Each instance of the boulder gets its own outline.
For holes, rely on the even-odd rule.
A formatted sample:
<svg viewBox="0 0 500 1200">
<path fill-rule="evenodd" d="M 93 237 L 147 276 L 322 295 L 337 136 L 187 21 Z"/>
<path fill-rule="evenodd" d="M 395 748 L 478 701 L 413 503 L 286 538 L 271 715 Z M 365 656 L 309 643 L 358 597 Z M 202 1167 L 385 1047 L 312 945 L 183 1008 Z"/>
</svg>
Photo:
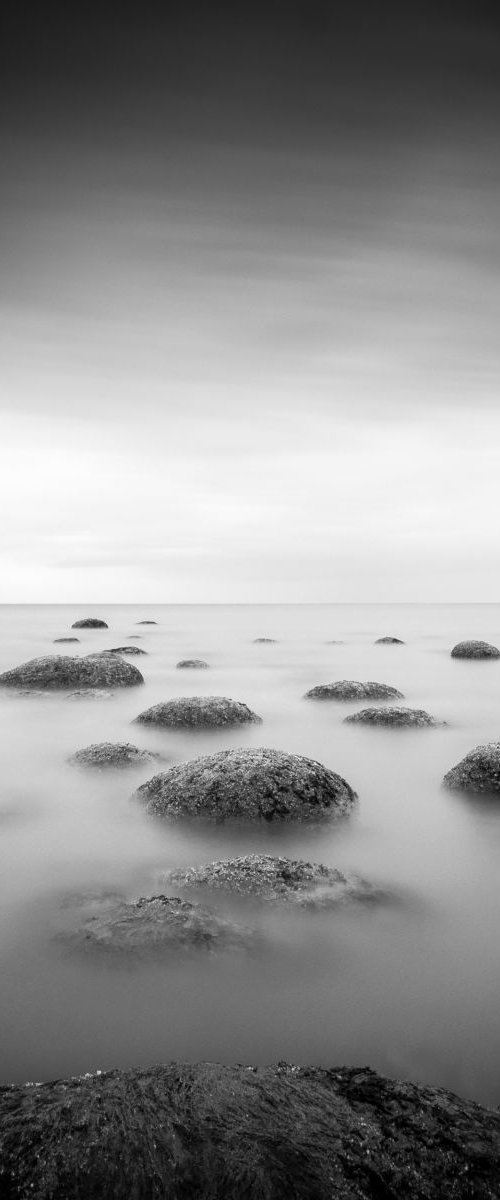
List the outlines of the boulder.
<svg viewBox="0 0 500 1200">
<path fill-rule="evenodd" d="M 363 709 L 344 718 L 344 723 L 359 723 L 397 727 L 432 727 L 445 724 L 445 722 L 436 721 L 433 717 L 423 710 L 400 707 L 394 707 L 380 708 L 375 707 Z"/>
<path fill-rule="evenodd" d="M 194 816 L 222 821 L 233 818 L 256 820 L 304 820 L 348 813 L 356 798 L 356 793 L 343 778 L 320 763 L 305 757 L 272 749 L 250 747 L 224 750 L 176 765 L 166 772 L 156 775 L 137 790 L 136 797 L 144 803 L 149 813 L 169 817 Z"/>
<path fill-rule="evenodd" d="M 80 639 L 76 637 L 62 637 L 54 639 L 54 644 L 59 643 L 79 643 Z"/>
<path fill-rule="evenodd" d="M 478 746 L 467 754 L 461 761 L 448 771 L 443 780 L 443 786 L 453 790 L 467 791 L 473 793 L 500 793 L 500 742 L 494 742 Z"/>
<path fill-rule="evenodd" d="M 277 644 L 277 639 L 266 637 L 260 637 L 255 639 L 254 640 L 254 644 Z"/>
<path fill-rule="evenodd" d="M 376 640 L 375 644 L 405 644 L 401 639 L 394 637 L 389 636 L 385 636 Z"/>
<path fill-rule="evenodd" d="M 107 629 L 108 627 L 107 623 L 101 619 L 89 617 L 75 621 L 72 625 L 72 628 L 83 628 L 98 629 L 103 628 Z"/>
<path fill-rule="evenodd" d="M 184 659 L 186 660 L 181 660 L 175 665 L 179 669 L 207 669 L 209 665 L 206 661 L 199 659 Z"/>
<path fill-rule="evenodd" d="M 160 755 L 156 753 L 140 749 L 129 743 L 114 743 L 105 742 L 92 744 L 74 753 L 67 761 L 73 765 L 98 768 L 131 766 L 149 763 L 159 759 Z"/>
<path fill-rule="evenodd" d="M 147 620 L 143 620 L 136 622 L 136 624 L 141 625 L 157 625 L 157 622 L 154 620 L 145 619 Z"/>
<path fill-rule="evenodd" d="M 18 688 L 33 688 L 59 690 L 74 688 L 101 688 L 135 686 L 144 682 L 143 677 L 136 667 L 123 661 L 121 657 L 110 654 L 93 654 L 82 657 L 52 655 L 33 659 L 0 675 L 0 686 Z"/>
<path fill-rule="evenodd" d="M 90 905 L 90 913 L 79 913 L 79 922 L 76 927 L 57 934 L 55 940 L 69 950 L 89 954 L 114 956 L 118 955 L 149 956 L 154 955 L 163 958 L 170 953 L 190 949 L 213 950 L 219 948 L 236 948 L 252 944 L 256 939 L 255 932 L 199 905 L 174 896 L 157 895 L 131 902 L 111 894 Z"/>
<path fill-rule="evenodd" d="M 262 719 L 250 710 L 246 704 L 225 697 L 213 696 L 201 697 L 194 696 L 180 698 L 157 704 L 137 716 L 136 721 L 143 724 L 150 724 L 167 728 L 206 728 L 235 726 L 245 723 L 262 723 Z"/>
<path fill-rule="evenodd" d="M 455 658 L 477 659 L 496 658 L 500 657 L 500 651 L 497 647 L 482 641 L 476 640 L 462 641 L 453 647 L 450 655 Z"/>
<path fill-rule="evenodd" d="M 136 656 L 141 655 L 147 655 L 147 651 L 141 648 L 134 646 L 122 646 L 112 648 L 106 652 L 113 654 Z"/>
<path fill-rule="evenodd" d="M 403 694 L 393 687 L 372 681 L 364 682 L 342 680 L 327 684 L 318 685 L 307 692 L 304 698 L 309 698 L 323 700 L 333 700 L 346 701 L 368 699 L 393 699 L 404 698 Z"/>
<path fill-rule="evenodd" d="M 443 1089 L 389 1079 L 366 1067 L 298 1067 L 282 1062 L 272 1066 L 231 1066 L 212 1063 L 177 1063 L 89 1074 L 43 1083 L 0 1087 L 0 1185 L 6 1200 L 31 1196 L 43 1200 L 202 1200 L 425 1200 L 495 1200 L 500 1176 L 500 1112 L 461 1098 Z"/>
<path fill-rule="evenodd" d="M 284 857 L 256 854 L 213 862 L 206 866 L 168 872 L 162 878 L 162 885 L 190 890 L 219 890 L 257 897 L 267 901 L 277 901 L 309 908 L 335 907 L 350 901 L 371 901 L 383 897 L 382 891 L 366 881 L 354 875 L 346 875 L 334 868 Z"/>
</svg>

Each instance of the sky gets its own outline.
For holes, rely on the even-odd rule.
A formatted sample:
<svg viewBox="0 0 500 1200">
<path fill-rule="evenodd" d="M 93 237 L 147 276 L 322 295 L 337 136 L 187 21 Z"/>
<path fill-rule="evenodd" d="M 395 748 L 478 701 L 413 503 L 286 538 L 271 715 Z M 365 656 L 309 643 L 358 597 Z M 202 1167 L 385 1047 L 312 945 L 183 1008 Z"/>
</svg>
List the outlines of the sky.
<svg viewBox="0 0 500 1200">
<path fill-rule="evenodd" d="M 326 0 L 185 1 L 167 15 L 152 5 L 122 6 L 30 6 L 19 0 L 7 14 L 0 49 L 0 235 L 0 446 L 0 602 L 159 603 L 496 601 L 499 597 L 500 291 L 500 17 L 494 3 L 336 4 Z"/>
</svg>

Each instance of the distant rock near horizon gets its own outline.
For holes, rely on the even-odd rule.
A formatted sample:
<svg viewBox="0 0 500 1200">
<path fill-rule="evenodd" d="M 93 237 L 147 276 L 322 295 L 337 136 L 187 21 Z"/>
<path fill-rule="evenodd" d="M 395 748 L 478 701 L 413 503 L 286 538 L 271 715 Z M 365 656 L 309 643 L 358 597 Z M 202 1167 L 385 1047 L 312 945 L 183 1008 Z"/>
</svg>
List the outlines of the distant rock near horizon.
<svg viewBox="0 0 500 1200">
<path fill-rule="evenodd" d="M 60 637 L 53 640 L 54 644 L 59 643 L 79 643 L 80 639 L 76 637 Z"/>
<path fill-rule="evenodd" d="M 147 651 L 141 648 L 134 646 L 130 646 L 126 646 L 114 647 L 107 652 L 112 654 L 135 655 L 147 655 Z"/>
<path fill-rule="evenodd" d="M 372 681 L 364 682 L 341 680 L 333 683 L 318 685 L 306 692 L 304 698 L 323 700 L 333 700 L 348 701 L 362 699 L 391 699 L 404 698 L 403 694 L 393 687 Z"/>
<path fill-rule="evenodd" d="M 160 758 L 159 754 L 151 751 L 140 749 L 130 743 L 116 743 L 105 742 L 92 744 L 77 751 L 68 759 L 69 764 L 100 769 L 111 767 L 125 767 L 155 762 Z"/>
<path fill-rule="evenodd" d="M 91 617 L 78 620 L 73 623 L 71 627 L 74 628 L 89 628 L 94 629 L 109 628 L 106 622 L 100 619 Z"/>
<path fill-rule="evenodd" d="M 143 677 L 136 667 L 125 662 L 120 656 L 104 653 L 98 653 L 80 657 L 57 655 L 44 656 L 29 661 L 0 675 L 0 687 L 31 688 L 62 690 L 76 687 L 83 688 L 121 687 L 134 686 L 145 683 Z"/>
<path fill-rule="evenodd" d="M 136 722 L 170 728 L 213 728 L 240 725 L 246 723 L 262 723 L 262 719 L 245 704 L 227 697 L 215 696 L 191 696 L 178 698 L 152 706 L 135 718 Z"/>
<path fill-rule="evenodd" d="M 359 723 L 383 726 L 400 727 L 432 727 L 446 724 L 442 721 L 438 721 L 424 710 L 399 707 L 380 708 L 374 707 L 363 709 L 344 718 L 344 723 Z"/>
<path fill-rule="evenodd" d="M 253 639 L 253 644 L 277 644 L 277 639 L 266 637 L 261 637 Z"/>
<path fill-rule="evenodd" d="M 495 646 L 479 640 L 469 640 L 461 642 L 454 646 L 451 652 L 451 657 L 457 658 L 474 659 L 488 659 L 500 657 L 500 650 Z"/>
<path fill-rule="evenodd" d="M 396 644 L 401 645 L 405 644 L 401 639 L 394 637 L 389 636 L 385 636 L 380 638 L 376 640 L 375 645 L 385 644 L 390 645 Z"/>
<path fill-rule="evenodd" d="M 176 669 L 208 669 L 209 665 L 205 660 L 197 659 L 187 659 L 181 660 L 176 664 Z"/>
<path fill-rule="evenodd" d="M 500 793 L 500 742 L 492 742 L 478 746 L 466 754 L 464 758 L 446 773 L 442 783 L 445 788 L 473 793 Z"/>
<path fill-rule="evenodd" d="M 141 620 L 135 623 L 138 625 L 158 625 L 157 621 L 148 619 L 144 619 L 146 620 Z"/>
</svg>

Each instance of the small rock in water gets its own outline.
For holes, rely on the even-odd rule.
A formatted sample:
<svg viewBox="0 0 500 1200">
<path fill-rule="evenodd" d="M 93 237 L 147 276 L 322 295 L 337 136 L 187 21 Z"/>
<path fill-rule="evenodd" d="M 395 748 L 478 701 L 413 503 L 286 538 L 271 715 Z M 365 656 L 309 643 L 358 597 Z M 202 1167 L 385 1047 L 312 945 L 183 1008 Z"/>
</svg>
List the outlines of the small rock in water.
<svg viewBox="0 0 500 1200">
<path fill-rule="evenodd" d="M 158 895 L 131 902 L 114 898 L 108 904 L 104 896 L 99 910 L 93 902 L 91 915 L 84 916 L 76 929 L 69 929 L 57 935 L 55 940 L 73 951 L 95 954 L 147 956 L 156 955 L 163 957 L 170 952 L 193 949 L 207 950 L 248 947 L 255 941 L 256 935 L 253 931 L 199 905 L 173 896 Z"/>
<path fill-rule="evenodd" d="M 108 627 L 107 623 L 101 619 L 89 617 L 75 621 L 72 625 L 72 628 L 87 628 L 94 629 L 103 628 L 107 629 Z"/>
<path fill-rule="evenodd" d="M 245 723 L 261 723 L 261 718 L 251 711 L 246 704 L 224 697 L 213 696 L 205 697 L 194 696 L 181 698 L 158 704 L 140 714 L 136 719 L 138 723 L 155 725 L 167 728 L 204 728 L 234 726 Z"/>
<path fill-rule="evenodd" d="M 347 813 L 356 799 L 356 794 L 346 780 L 320 763 L 305 757 L 267 748 L 254 747 L 225 750 L 182 763 L 154 777 L 136 791 L 136 798 L 144 802 L 148 812 L 155 815 L 178 818 L 195 816 L 220 821 L 233 818 L 250 820 L 279 821 L 318 819 Z"/>
<path fill-rule="evenodd" d="M 184 660 L 180 660 L 176 665 L 177 669 L 182 669 L 186 668 L 193 669 L 207 669 L 209 665 L 206 661 L 199 659 L 186 659 Z"/>
<path fill-rule="evenodd" d="M 123 661 L 122 657 L 103 652 L 79 657 L 52 655 L 34 659 L 0 675 L 0 686 L 7 687 L 40 688 L 54 690 L 62 690 L 77 687 L 83 688 L 122 687 L 134 686 L 145 683 L 143 677 L 136 667 Z"/>
<path fill-rule="evenodd" d="M 87 699 L 109 699 L 114 696 L 114 692 L 104 689 L 91 687 L 78 690 L 69 694 L 66 698 L 71 700 L 84 698 Z"/>
<path fill-rule="evenodd" d="M 133 655 L 135 656 L 140 655 L 147 655 L 147 651 L 141 648 L 133 646 L 123 646 L 111 648 L 108 652 L 112 654 Z"/>
<path fill-rule="evenodd" d="M 172 871 L 162 877 L 162 885 L 178 887 L 185 889 L 209 889 L 229 891 L 244 895 L 258 896 L 264 900 L 286 902 L 309 908 L 335 907 L 350 901 L 373 901 L 383 897 L 382 891 L 366 881 L 354 875 L 346 875 L 336 869 L 319 864 L 268 855 L 253 854 L 233 859 L 217 861 L 203 867 Z"/>
<path fill-rule="evenodd" d="M 452 790 L 459 790 L 474 793 L 500 793 L 500 742 L 494 742 L 478 746 L 470 752 L 444 776 L 443 786 Z"/>
<path fill-rule="evenodd" d="M 483 641 L 473 640 L 461 642 L 454 646 L 451 652 L 451 656 L 455 658 L 478 659 L 496 658 L 500 657 L 500 651 L 497 647 Z"/>
<path fill-rule="evenodd" d="M 145 619 L 147 620 L 143 620 L 136 622 L 136 624 L 141 625 L 157 625 L 157 622 L 154 620 Z"/>
<path fill-rule="evenodd" d="M 76 637 L 62 637 L 54 639 L 54 644 L 59 643 L 79 643 L 80 639 Z"/>
<path fill-rule="evenodd" d="M 398 727 L 426 727 L 442 725 L 446 723 L 437 720 L 423 710 L 399 707 L 375 708 L 361 710 L 344 718 L 344 723 L 359 723 Z"/>
<path fill-rule="evenodd" d="M 405 644 L 401 639 L 394 637 L 389 636 L 385 636 L 376 640 L 375 644 Z"/>
<path fill-rule="evenodd" d="M 254 639 L 254 644 L 277 644 L 277 639 L 266 637 L 261 637 Z"/>
<path fill-rule="evenodd" d="M 68 760 L 70 764 L 101 769 L 107 767 L 122 767 L 147 763 L 160 759 L 160 754 L 140 749 L 129 743 L 125 744 L 104 742 L 90 745 L 74 753 Z"/>
<path fill-rule="evenodd" d="M 318 685 L 307 692 L 304 698 L 308 698 L 324 700 L 337 700 L 346 701 L 362 699 L 390 699 L 405 698 L 395 687 L 371 681 L 365 682 L 342 680 L 328 684 Z"/>
</svg>

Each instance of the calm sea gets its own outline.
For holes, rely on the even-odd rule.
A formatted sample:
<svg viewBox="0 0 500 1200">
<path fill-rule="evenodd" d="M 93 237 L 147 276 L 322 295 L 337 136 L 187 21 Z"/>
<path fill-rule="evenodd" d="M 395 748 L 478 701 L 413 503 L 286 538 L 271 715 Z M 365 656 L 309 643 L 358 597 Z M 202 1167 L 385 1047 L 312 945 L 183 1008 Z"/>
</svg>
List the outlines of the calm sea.
<svg viewBox="0 0 500 1200">
<path fill-rule="evenodd" d="M 2 1082 L 33 1080 L 176 1059 L 255 1063 L 368 1064 L 385 1073 L 444 1086 L 485 1103 L 500 1104 L 500 803 L 441 791 L 442 775 L 476 744 L 500 739 L 500 663 L 451 660 L 450 651 L 456 641 L 475 636 L 500 645 L 500 605 L 410 606 L 3 606 L 0 621 L 0 671 L 52 651 L 71 653 L 75 648 L 51 645 L 78 617 L 97 615 L 108 621 L 109 631 L 80 630 L 79 654 L 124 644 L 138 633 L 149 656 L 134 660 L 145 675 L 145 687 L 116 692 L 112 698 L 69 700 L 66 695 L 27 696 L 0 690 L 1 763 L 0 830 L 0 1058 Z M 117 966 L 69 957 L 55 940 L 66 896 L 90 890 L 118 890 L 130 898 L 156 894 L 163 869 L 256 850 L 305 858 L 355 872 L 387 888 L 393 902 L 326 913 L 278 913 L 236 899 L 215 901 L 262 932 L 261 947 L 250 954 L 184 955 L 164 963 Z M 350 818 L 313 828 L 185 828 L 151 819 L 130 796 L 152 768 L 92 774 L 72 768 L 66 760 L 77 748 L 102 740 L 128 741 L 160 751 L 176 762 L 231 745 L 263 745 L 311 756 L 344 775 L 360 796 Z M 363 705 L 307 703 L 302 696 L 312 685 L 344 678 L 385 682 L 402 690 L 408 705 L 423 708 L 449 724 L 438 729 L 384 730 L 342 724 L 344 715 Z M 188 694 L 219 694 L 243 701 L 263 717 L 263 725 L 206 734 L 155 731 L 130 724 L 136 715 L 154 702 Z M 175 670 L 179 658 L 205 657 L 211 670 L 197 673 Z M 373 645 L 384 634 L 404 639 L 402 647 Z M 257 637 L 277 638 L 276 644 L 253 644 Z M 135 624 L 153 618 L 158 625 Z"/>
</svg>

